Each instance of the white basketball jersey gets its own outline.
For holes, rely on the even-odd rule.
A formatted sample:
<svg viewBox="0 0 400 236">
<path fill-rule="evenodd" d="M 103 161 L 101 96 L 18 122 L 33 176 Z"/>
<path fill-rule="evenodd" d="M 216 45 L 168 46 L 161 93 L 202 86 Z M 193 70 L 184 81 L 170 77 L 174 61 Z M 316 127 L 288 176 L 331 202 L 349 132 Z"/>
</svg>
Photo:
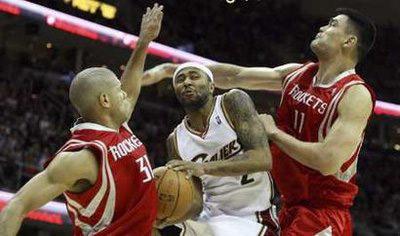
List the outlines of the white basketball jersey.
<svg viewBox="0 0 400 236">
<path fill-rule="evenodd" d="M 224 177 L 205 175 L 201 177 L 204 195 L 204 208 L 209 214 L 214 215 L 225 214 L 241 216 L 250 215 L 257 211 L 261 211 L 267 209 L 271 206 L 270 201 L 272 190 L 270 177 L 268 172 L 259 172 L 241 176 L 234 176 Z M 238 142 L 236 133 L 226 118 L 222 105 L 223 95 L 217 96 L 213 110 L 208 122 L 208 128 L 204 134 L 195 134 L 187 125 L 185 119 L 178 125 L 175 131 L 177 150 L 178 154 L 183 160 L 197 162 L 204 162 L 224 160 L 234 157 L 243 152 L 240 143 Z"/>
</svg>

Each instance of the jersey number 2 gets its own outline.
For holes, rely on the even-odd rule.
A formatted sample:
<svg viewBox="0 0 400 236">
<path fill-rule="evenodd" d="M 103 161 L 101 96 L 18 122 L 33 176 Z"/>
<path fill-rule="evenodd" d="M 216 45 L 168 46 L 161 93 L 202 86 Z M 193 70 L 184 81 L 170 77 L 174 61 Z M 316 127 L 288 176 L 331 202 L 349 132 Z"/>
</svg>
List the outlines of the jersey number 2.
<svg viewBox="0 0 400 236">
<path fill-rule="evenodd" d="M 255 181 L 254 178 L 250 178 L 249 180 L 247 173 L 246 175 L 243 175 L 241 179 L 241 185 L 245 185 Z"/>
<path fill-rule="evenodd" d="M 305 117 L 305 113 L 301 112 L 297 111 L 299 110 L 293 110 L 295 111 L 294 126 L 294 130 L 295 130 L 299 133 L 301 133 L 304 123 Z"/>
<path fill-rule="evenodd" d="M 145 155 L 134 161 L 139 164 L 140 170 L 140 172 L 145 174 L 146 177 L 145 178 L 143 181 L 143 183 L 145 183 L 149 181 L 154 178 L 154 174 L 153 174 L 151 166 L 149 161 L 147 155 Z"/>
</svg>

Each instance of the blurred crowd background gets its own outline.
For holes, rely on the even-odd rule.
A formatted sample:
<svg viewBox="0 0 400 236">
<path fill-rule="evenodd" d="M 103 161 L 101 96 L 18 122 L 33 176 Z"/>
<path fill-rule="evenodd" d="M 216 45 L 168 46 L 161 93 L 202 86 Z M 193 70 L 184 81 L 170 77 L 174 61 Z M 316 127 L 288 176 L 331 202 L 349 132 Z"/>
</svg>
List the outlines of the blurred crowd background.
<svg viewBox="0 0 400 236">
<path fill-rule="evenodd" d="M 27 19 L 0 13 L 0 190 L 14 192 L 41 170 L 43 162 L 57 150 L 69 137 L 69 129 L 77 116 L 68 101 L 68 87 L 73 76 L 82 69 L 91 66 L 107 66 L 119 75 L 130 53 L 127 49 L 117 48 L 52 29 L 40 23 Z M 305 62 L 314 59 L 308 46 L 321 25 L 325 24 L 334 11 L 323 13 L 321 17 L 302 14 L 300 1 L 268 1 L 260 0 L 238 1 L 231 5 L 222 0 L 213 2 L 196 0 L 181 5 L 174 0 L 160 1 L 165 7 L 164 23 L 158 42 L 218 61 L 250 66 L 274 66 L 290 62 Z M 397 235 L 400 231 L 400 190 L 400 119 L 386 116 L 375 115 L 368 128 L 365 142 L 360 156 L 357 176 L 360 192 L 352 209 L 355 226 L 355 235 Z M 182 118 L 183 114 L 175 97 L 169 79 L 155 85 L 143 88 L 138 105 L 130 124 L 136 134 L 146 145 L 154 166 L 165 164 L 165 139 Z M 379 100 L 400 104 L 400 69 L 397 65 L 400 54 L 400 25 L 379 22 L 376 45 L 370 54 L 357 70 L 375 90 Z M 94 15 L 88 16 L 72 8 L 67 8 L 64 1 L 34 1 L 126 32 L 137 34 L 142 12 L 152 1 L 111 1 L 124 10 L 115 20 L 105 20 Z M 279 99 L 279 93 L 249 92 L 260 112 L 274 113 Z M 148 69 L 165 61 L 149 56 L 146 65 Z"/>
</svg>

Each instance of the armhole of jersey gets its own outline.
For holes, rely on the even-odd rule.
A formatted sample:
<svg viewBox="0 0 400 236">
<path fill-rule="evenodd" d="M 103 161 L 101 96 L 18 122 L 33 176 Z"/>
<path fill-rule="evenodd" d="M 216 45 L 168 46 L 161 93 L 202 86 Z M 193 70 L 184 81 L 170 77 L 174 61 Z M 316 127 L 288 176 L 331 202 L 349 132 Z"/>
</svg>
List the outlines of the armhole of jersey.
<svg viewBox="0 0 400 236">
<path fill-rule="evenodd" d="M 337 110 L 340 104 L 340 103 L 348 90 L 349 89 L 354 86 L 359 85 L 361 85 L 365 87 L 368 91 L 370 95 L 370 97 L 372 104 L 372 108 L 370 113 L 369 118 L 370 119 L 374 112 L 375 102 L 375 95 L 366 83 L 362 81 L 357 81 L 345 87 L 343 93 L 341 94 L 336 107 Z"/>
<path fill-rule="evenodd" d="M 86 144 L 76 145 L 76 147 L 68 147 L 68 146 L 61 151 L 59 152 L 69 152 L 73 151 L 76 152 L 85 149 L 89 150 L 94 155 L 99 168 L 98 167 L 97 175 L 98 175 L 96 180 L 92 185 L 92 186 L 82 192 L 74 192 L 67 190 L 64 193 L 68 194 L 70 196 L 80 196 L 87 193 L 92 192 L 95 186 L 99 184 L 100 181 L 102 181 L 102 166 L 104 161 L 107 161 L 107 153 L 105 145 L 101 141 L 97 140 L 93 140 L 93 141 L 84 143 Z"/>
<path fill-rule="evenodd" d="M 338 91 L 336 95 L 327 108 L 327 110 L 324 117 L 318 132 L 318 140 L 321 141 L 327 136 L 336 118 L 334 119 L 335 115 L 339 116 L 338 108 L 344 96 L 349 88 L 356 85 L 363 85 L 370 92 L 371 100 L 372 101 L 374 106 L 374 99 L 373 95 L 366 85 L 365 82 L 361 81 L 353 81 L 348 84 L 347 84 Z M 371 117 L 374 109 L 372 108 L 369 116 L 369 120 Z M 337 98 L 335 97 L 338 96 Z"/>
<path fill-rule="evenodd" d="M 220 103 L 222 111 L 230 127 L 234 130 L 235 130 L 234 126 L 227 111 L 226 110 L 224 103 L 225 99 L 225 95 L 227 95 L 226 94 L 222 95 L 221 99 L 221 103 Z"/>
<path fill-rule="evenodd" d="M 167 152 L 172 154 L 168 154 L 168 158 L 169 160 L 176 159 L 182 159 L 180 154 L 179 151 L 177 143 L 177 138 L 176 129 L 174 129 L 174 131 L 168 136 L 167 140 Z M 169 148 L 170 146 L 171 150 L 168 150 Z"/>
</svg>

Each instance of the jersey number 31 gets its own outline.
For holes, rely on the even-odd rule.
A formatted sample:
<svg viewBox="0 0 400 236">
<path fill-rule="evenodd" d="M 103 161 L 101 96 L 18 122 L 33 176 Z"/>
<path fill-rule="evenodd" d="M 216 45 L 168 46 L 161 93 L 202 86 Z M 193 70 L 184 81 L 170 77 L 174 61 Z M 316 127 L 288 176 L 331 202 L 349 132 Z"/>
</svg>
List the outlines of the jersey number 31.
<svg viewBox="0 0 400 236">
<path fill-rule="evenodd" d="M 145 155 L 134 161 L 139 164 L 140 170 L 140 172 L 145 174 L 146 177 L 144 178 L 143 183 L 145 183 L 153 179 L 154 178 L 154 174 L 153 174 L 151 166 L 149 161 L 147 155 Z"/>
</svg>

